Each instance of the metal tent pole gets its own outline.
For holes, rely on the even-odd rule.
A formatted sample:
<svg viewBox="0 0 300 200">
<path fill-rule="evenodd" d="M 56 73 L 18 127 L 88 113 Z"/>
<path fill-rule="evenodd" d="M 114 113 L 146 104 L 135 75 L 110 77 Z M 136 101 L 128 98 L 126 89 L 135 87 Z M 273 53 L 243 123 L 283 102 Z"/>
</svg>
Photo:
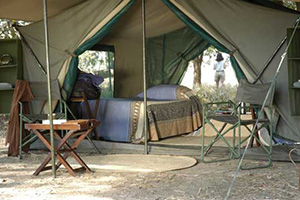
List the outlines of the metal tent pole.
<svg viewBox="0 0 300 200">
<path fill-rule="evenodd" d="M 147 110 L 147 84 L 146 65 L 146 34 L 145 9 L 145 0 L 142 0 L 142 16 L 143 42 L 143 81 L 144 89 L 143 87 L 144 97 L 144 101 L 143 99 L 144 105 L 144 154 L 148 154 L 148 129 Z"/>
<path fill-rule="evenodd" d="M 50 131 L 51 149 L 51 153 L 52 173 L 54 178 L 56 177 L 55 155 L 54 142 L 53 125 L 52 106 L 51 87 L 51 79 L 50 68 L 49 49 L 49 42 L 48 27 L 47 8 L 47 0 L 43 0 L 43 7 L 44 23 L 45 43 L 46 62 L 47 72 L 48 93 L 48 99 L 49 111 Z"/>
<path fill-rule="evenodd" d="M 251 132 L 250 137 L 245 148 L 241 158 L 240 159 L 236 170 L 233 178 L 230 185 L 224 200 L 228 200 L 230 196 L 233 189 L 234 183 L 241 168 L 242 163 L 244 159 L 246 152 L 248 149 L 250 145 L 251 138 L 253 138 L 256 131 L 255 129 L 258 127 L 258 124 L 260 117 L 264 111 L 264 108 L 271 93 L 273 88 L 275 87 L 275 82 L 277 77 L 279 73 L 283 62 L 285 58 L 290 45 L 294 37 L 295 33 L 300 21 L 300 17 L 298 17 L 296 21 L 296 22 L 293 33 L 292 34 L 290 40 L 287 45 L 283 54 L 282 53 L 281 59 L 279 63 L 276 71 L 272 79 L 271 80 L 271 84 L 268 91 L 261 108 L 260 112 L 259 112 L 255 123 L 253 127 Z M 269 144 L 272 145 L 272 143 Z"/>
</svg>

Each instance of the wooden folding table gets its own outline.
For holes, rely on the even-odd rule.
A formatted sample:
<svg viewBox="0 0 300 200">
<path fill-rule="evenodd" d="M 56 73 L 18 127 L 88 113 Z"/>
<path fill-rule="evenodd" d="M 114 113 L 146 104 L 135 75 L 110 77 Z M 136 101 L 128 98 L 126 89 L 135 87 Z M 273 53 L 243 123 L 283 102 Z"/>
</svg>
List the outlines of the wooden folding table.
<svg viewBox="0 0 300 200">
<path fill-rule="evenodd" d="M 56 170 L 62 165 L 67 169 L 73 177 L 77 171 L 84 170 L 90 172 L 91 170 L 75 151 L 75 150 L 83 139 L 97 126 L 100 125 L 100 122 L 92 119 L 89 120 L 71 120 L 61 124 L 53 125 L 54 133 L 55 138 L 58 139 L 59 143 L 55 148 L 55 155 L 58 161 L 56 165 Z M 45 137 L 45 133 L 40 130 L 50 130 L 50 124 L 25 124 L 25 128 L 34 132 L 39 138 L 46 146 L 51 151 L 51 144 L 49 140 Z M 51 154 L 49 154 L 37 169 L 34 173 L 34 175 L 38 175 L 42 171 L 52 169 L 52 167 L 47 165 L 51 160 Z M 66 160 L 70 155 L 82 166 L 77 169 L 73 169 L 70 165 Z M 57 131 L 61 130 L 66 130 L 68 131 L 62 138 Z M 76 138 L 75 142 L 71 146 L 67 141 L 72 138 Z"/>
</svg>

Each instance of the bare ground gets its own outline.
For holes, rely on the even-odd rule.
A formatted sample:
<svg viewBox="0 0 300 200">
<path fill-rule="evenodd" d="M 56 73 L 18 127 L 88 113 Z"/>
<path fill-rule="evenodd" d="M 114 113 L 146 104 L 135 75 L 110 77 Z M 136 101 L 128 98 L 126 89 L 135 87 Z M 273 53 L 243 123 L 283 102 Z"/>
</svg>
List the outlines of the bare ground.
<svg viewBox="0 0 300 200">
<path fill-rule="evenodd" d="M 70 176 L 64 168 L 57 171 L 57 178 L 53 179 L 51 175 L 51 171 L 43 172 L 38 176 L 31 175 L 46 155 L 44 152 L 36 152 L 26 155 L 24 159 L 20 161 L 15 157 L 7 157 L 5 152 L 1 152 L 0 157 L 0 199 L 101 199 L 105 200 L 120 199 L 124 200 L 137 199 L 158 199 L 180 199 L 184 200 L 201 199 L 224 199 L 227 190 L 237 165 L 237 161 L 230 161 L 226 162 L 209 164 L 199 163 L 195 166 L 191 168 L 177 171 L 158 173 L 134 173 L 106 172 L 96 169 L 91 174 L 83 173 L 75 177 Z M 298 176 L 291 163 L 274 163 L 273 168 L 245 171 L 241 171 L 238 176 L 232 195 L 232 199 L 300 199 L 300 194 L 298 186 Z M 97 155 L 80 154 L 88 164 L 90 159 L 97 159 Z"/>
<path fill-rule="evenodd" d="M 195 166 L 191 168 L 182 170 L 158 173 L 108 172 L 95 168 L 93 173 L 82 173 L 75 177 L 70 176 L 64 168 L 57 171 L 57 178 L 53 179 L 51 175 L 51 171 L 43 172 L 38 176 L 33 176 L 32 174 L 44 158 L 47 152 L 39 151 L 34 151 L 26 155 L 22 161 L 15 157 L 7 157 L 7 152 L 3 145 L 3 133 L 6 129 L 2 129 L 0 160 L 0 199 L 37 199 L 41 200 L 46 199 L 70 199 L 74 200 L 78 199 L 123 200 L 132 200 L 136 199 L 147 200 L 183 200 L 206 199 L 224 199 L 237 165 L 237 160 L 217 163 L 205 164 L 200 162 Z M 299 176 L 291 163 L 279 162 L 275 162 L 272 168 L 254 170 L 240 171 L 232 193 L 231 199 L 300 199 L 300 191 L 298 186 Z M 94 159 L 99 159 L 98 154 L 84 154 L 80 154 L 87 164 Z M 245 161 L 253 163 L 255 161 Z"/>
</svg>

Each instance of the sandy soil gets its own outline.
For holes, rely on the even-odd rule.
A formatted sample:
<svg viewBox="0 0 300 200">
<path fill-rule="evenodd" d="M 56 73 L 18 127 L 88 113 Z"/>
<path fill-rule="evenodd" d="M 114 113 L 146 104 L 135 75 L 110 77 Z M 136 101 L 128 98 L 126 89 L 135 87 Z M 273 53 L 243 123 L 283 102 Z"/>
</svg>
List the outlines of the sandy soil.
<svg viewBox="0 0 300 200">
<path fill-rule="evenodd" d="M 3 145 L 3 140 L 1 138 L 0 150 L 0 199 L 16 199 L 29 200 L 37 199 L 41 200 L 46 199 L 65 199 L 80 200 L 87 199 L 91 200 L 95 199 L 104 200 L 133 200 L 137 199 L 146 200 L 183 200 L 206 199 L 224 199 L 237 165 L 237 160 L 218 163 L 206 164 L 200 162 L 192 168 L 176 171 L 156 173 L 108 172 L 95 168 L 93 173 L 82 173 L 75 177 L 70 176 L 64 168 L 57 171 L 57 178 L 53 179 L 51 175 L 51 171 L 41 173 L 39 176 L 33 176 L 32 174 L 44 158 L 47 152 L 39 151 L 35 151 L 25 155 L 23 160 L 13 157 L 7 157 L 7 152 Z M 239 174 L 232 193 L 232 199 L 300 199 L 300 191 L 298 187 L 299 176 L 291 163 L 275 162 L 273 167 L 265 169 L 241 171 Z M 80 154 L 87 164 L 95 159 L 99 159 L 98 154 Z M 245 161 L 253 163 L 255 161 Z M 2 130 L 2 137 L 3 139 L 3 128 Z"/>
<path fill-rule="evenodd" d="M 105 172 L 97 169 L 92 173 L 82 173 L 75 177 L 70 176 L 64 168 L 57 171 L 57 178 L 53 179 L 51 175 L 51 171 L 41 173 L 39 176 L 33 176 L 32 174 L 46 154 L 43 152 L 36 152 L 26 155 L 24 159 L 20 161 L 14 157 L 7 157 L 5 152 L 1 152 L 0 157 L 0 199 L 82 199 L 96 199 L 109 200 L 120 199 L 124 200 L 139 199 L 145 200 L 176 199 L 186 200 L 199 199 L 223 199 L 225 195 L 237 164 L 237 161 L 231 161 L 219 163 L 209 164 L 200 163 L 191 168 L 177 171 L 158 173 L 135 173 Z M 274 163 L 274 167 L 267 169 L 245 171 L 241 171 L 238 176 L 232 195 L 232 199 L 300 199 L 300 192 L 298 186 L 298 176 L 291 163 Z M 97 155 L 85 154 L 81 154 L 87 163 L 92 159 L 97 159 Z"/>
</svg>

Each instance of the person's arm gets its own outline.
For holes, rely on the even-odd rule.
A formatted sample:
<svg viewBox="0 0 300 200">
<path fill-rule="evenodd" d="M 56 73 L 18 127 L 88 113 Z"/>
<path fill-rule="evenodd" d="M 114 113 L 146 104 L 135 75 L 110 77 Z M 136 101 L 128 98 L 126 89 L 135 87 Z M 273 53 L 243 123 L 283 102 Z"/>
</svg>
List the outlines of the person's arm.
<svg viewBox="0 0 300 200">
<path fill-rule="evenodd" d="M 227 66 L 227 62 L 225 60 L 223 63 L 223 69 L 225 70 Z"/>
<path fill-rule="evenodd" d="M 213 69 L 216 70 L 216 63 L 214 63 L 214 65 Z"/>
</svg>

